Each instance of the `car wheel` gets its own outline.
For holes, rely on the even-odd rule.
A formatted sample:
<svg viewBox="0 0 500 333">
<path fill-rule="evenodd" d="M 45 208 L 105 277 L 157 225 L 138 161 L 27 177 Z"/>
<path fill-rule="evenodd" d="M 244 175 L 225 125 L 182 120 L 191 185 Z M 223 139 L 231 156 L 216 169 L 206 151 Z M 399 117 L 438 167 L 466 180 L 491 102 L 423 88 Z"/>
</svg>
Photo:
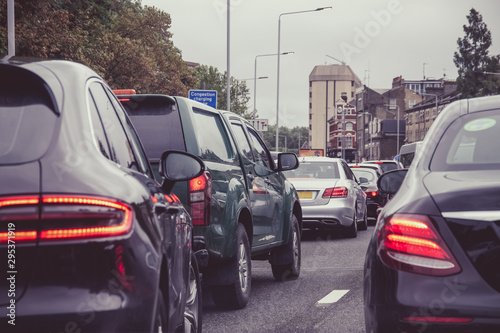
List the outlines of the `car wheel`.
<svg viewBox="0 0 500 333">
<path fill-rule="evenodd" d="M 292 215 L 292 231 L 290 235 L 288 244 L 285 245 L 285 248 L 289 255 L 292 259 L 291 263 L 284 265 L 280 265 L 272 264 L 272 271 L 273 275 L 276 280 L 281 281 L 292 279 L 296 279 L 300 275 L 301 261 L 301 245 L 300 240 L 301 236 L 297 217 L 294 215 Z"/>
<path fill-rule="evenodd" d="M 165 304 L 163 295 L 162 291 L 158 288 L 157 298 L 157 302 L 154 320 L 154 326 L 153 331 L 154 333 L 158 333 L 167 332 L 168 330 L 167 310 Z"/>
<path fill-rule="evenodd" d="M 346 228 L 346 236 L 349 238 L 356 238 L 357 236 L 357 208 L 356 208 L 353 219 L 353 221 L 352 225 Z"/>
<path fill-rule="evenodd" d="M 232 271 L 235 275 L 234 277 L 235 283 L 228 286 L 212 286 L 212 295 L 214 302 L 217 307 L 229 309 L 240 309 L 245 307 L 248 302 L 251 288 L 251 261 L 249 241 L 245 228 L 242 224 L 239 223 L 237 233 L 237 246 L 236 257 L 232 263 Z"/>
<path fill-rule="evenodd" d="M 363 219 L 358 225 L 358 230 L 365 231 L 363 230 L 367 230 L 368 225 L 367 216 L 367 209 L 365 206 L 365 209 Z"/>
<path fill-rule="evenodd" d="M 198 333 L 202 332 L 202 297 L 201 284 L 198 265 L 197 262 L 196 257 L 193 253 L 191 256 L 191 261 L 189 269 L 189 274 L 188 295 L 185 308 L 184 315 L 184 332 L 194 333 Z"/>
</svg>

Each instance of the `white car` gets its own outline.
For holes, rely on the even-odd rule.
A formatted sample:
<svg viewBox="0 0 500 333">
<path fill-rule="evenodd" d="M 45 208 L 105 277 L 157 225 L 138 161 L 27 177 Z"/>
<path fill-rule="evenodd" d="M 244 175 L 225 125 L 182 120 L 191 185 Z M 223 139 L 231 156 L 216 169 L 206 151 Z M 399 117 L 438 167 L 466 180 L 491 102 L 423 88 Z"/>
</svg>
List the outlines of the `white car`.
<svg viewBox="0 0 500 333">
<path fill-rule="evenodd" d="M 323 157 L 301 157 L 299 166 L 297 169 L 284 172 L 285 175 L 295 187 L 300 198 L 303 216 L 303 229 L 344 230 L 347 237 L 356 238 L 358 230 L 367 230 L 367 213 L 366 194 L 360 186 L 356 178 L 347 164 L 343 159 Z"/>
</svg>

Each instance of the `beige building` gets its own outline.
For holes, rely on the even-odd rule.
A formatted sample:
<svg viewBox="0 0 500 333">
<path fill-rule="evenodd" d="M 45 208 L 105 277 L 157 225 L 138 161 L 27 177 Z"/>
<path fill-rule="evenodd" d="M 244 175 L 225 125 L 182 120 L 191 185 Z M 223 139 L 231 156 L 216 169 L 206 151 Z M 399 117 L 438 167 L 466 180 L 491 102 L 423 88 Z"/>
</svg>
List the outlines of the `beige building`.
<svg viewBox="0 0 500 333">
<path fill-rule="evenodd" d="M 336 107 L 340 100 L 343 103 L 351 101 L 355 98 L 355 90 L 362 85 L 361 81 L 349 66 L 345 65 L 320 65 L 314 67 L 309 77 L 309 135 L 308 148 L 323 151 L 323 156 L 326 156 L 326 150 L 332 147 L 332 143 L 334 139 L 330 137 L 329 124 L 328 120 L 335 115 Z"/>
</svg>

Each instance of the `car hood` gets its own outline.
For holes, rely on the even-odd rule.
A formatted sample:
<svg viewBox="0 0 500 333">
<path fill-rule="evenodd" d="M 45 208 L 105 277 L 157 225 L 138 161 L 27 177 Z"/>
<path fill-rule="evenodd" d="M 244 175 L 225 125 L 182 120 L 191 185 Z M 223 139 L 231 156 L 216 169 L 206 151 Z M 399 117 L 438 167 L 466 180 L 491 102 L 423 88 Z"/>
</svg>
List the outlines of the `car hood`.
<svg viewBox="0 0 500 333">
<path fill-rule="evenodd" d="M 441 212 L 447 214 L 452 212 L 454 217 L 461 212 L 495 211 L 498 215 L 497 219 L 500 220 L 500 171 L 492 170 L 483 170 L 481 171 L 441 172 L 432 172 L 425 176 L 423 181 L 426 188 Z"/>
</svg>

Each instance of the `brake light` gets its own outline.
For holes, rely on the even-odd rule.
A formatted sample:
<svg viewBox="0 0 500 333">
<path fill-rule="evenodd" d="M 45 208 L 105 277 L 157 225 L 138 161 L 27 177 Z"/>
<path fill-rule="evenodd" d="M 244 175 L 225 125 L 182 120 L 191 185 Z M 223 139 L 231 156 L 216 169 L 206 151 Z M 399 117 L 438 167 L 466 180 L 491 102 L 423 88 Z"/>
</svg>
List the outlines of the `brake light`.
<svg viewBox="0 0 500 333">
<path fill-rule="evenodd" d="M 22 241 L 49 240 L 104 237 L 122 235 L 131 231 L 133 215 L 132 209 L 128 205 L 109 199 L 84 196 L 62 196 L 48 195 L 42 197 L 41 204 L 38 196 L 25 196 L 4 198 L 0 199 L 0 229 L 0 242 L 5 242 L 9 240 Z"/>
<path fill-rule="evenodd" d="M 375 162 L 373 163 L 375 164 L 383 164 L 384 162 L 377 161 Z"/>
<path fill-rule="evenodd" d="M 115 236 L 126 234 L 131 230 L 132 224 L 132 209 L 127 205 L 117 201 L 101 198 L 81 196 L 43 196 L 42 201 L 43 205 L 41 217 L 42 221 L 42 230 L 40 234 L 40 240 L 66 239 Z"/>
<path fill-rule="evenodd" d="M 472 318 L 458 317 L 406 317 L 402 319 L 404 320 L 413 323 L 448 323 L 453 324 L 453 323 L 457 324 L 470 323 L 472 320 Z"/>
<path fill-rule="evenodd" d="M 10 241 L 16 242 L 33 241 L 37 239 L 36 222 L 38 218 L 38 210 L 39 196 L 17 196 L 15 197 L 8 197 L 0 198 L 0 243 L 6 243 Z"/>
<path fill-rule="evenodd" d="M 211 195 L 211 174 L 207 171 L 198 177 L 190 180 L 189 185 L 189 201 L 188 205 L 189 207 L 193 225 L 203 225 L 208 226 L 210 223 Z"/>
<path fill-rule="evenodd" d="M 375 197 L 379 194 L 378 193 L 377 191 L 366 191 L 368 192 L 364 192 L 366 193 L 368 197 Z"/>
<path fill-rule="evenodd" d="M 325 190 L 322 196 L 324 198 L 342 198 L 347 197 L 348 193 L 348 189 L 345 187 L 334 187 L 336 188 L 331 188 L 325 189 Z"/>
<path fill-rule="evenodd" d="M 113 90 L 113 93 L 118 96 L 119 95 L 135 95 L 136 93 L 137 92 L 133 89 L 115 89 L 117 90 Z"/>
<path fill-rule="evenodd" d="M 378 252 L 383 262 L 391 268 L 404 271 L 428 275 L 441 276 L 455 274 L 462 270 L 441 237 L 428 217 L 424 215 L 397 214 L 386 221 L 378 236 Z"/>
</svg>

